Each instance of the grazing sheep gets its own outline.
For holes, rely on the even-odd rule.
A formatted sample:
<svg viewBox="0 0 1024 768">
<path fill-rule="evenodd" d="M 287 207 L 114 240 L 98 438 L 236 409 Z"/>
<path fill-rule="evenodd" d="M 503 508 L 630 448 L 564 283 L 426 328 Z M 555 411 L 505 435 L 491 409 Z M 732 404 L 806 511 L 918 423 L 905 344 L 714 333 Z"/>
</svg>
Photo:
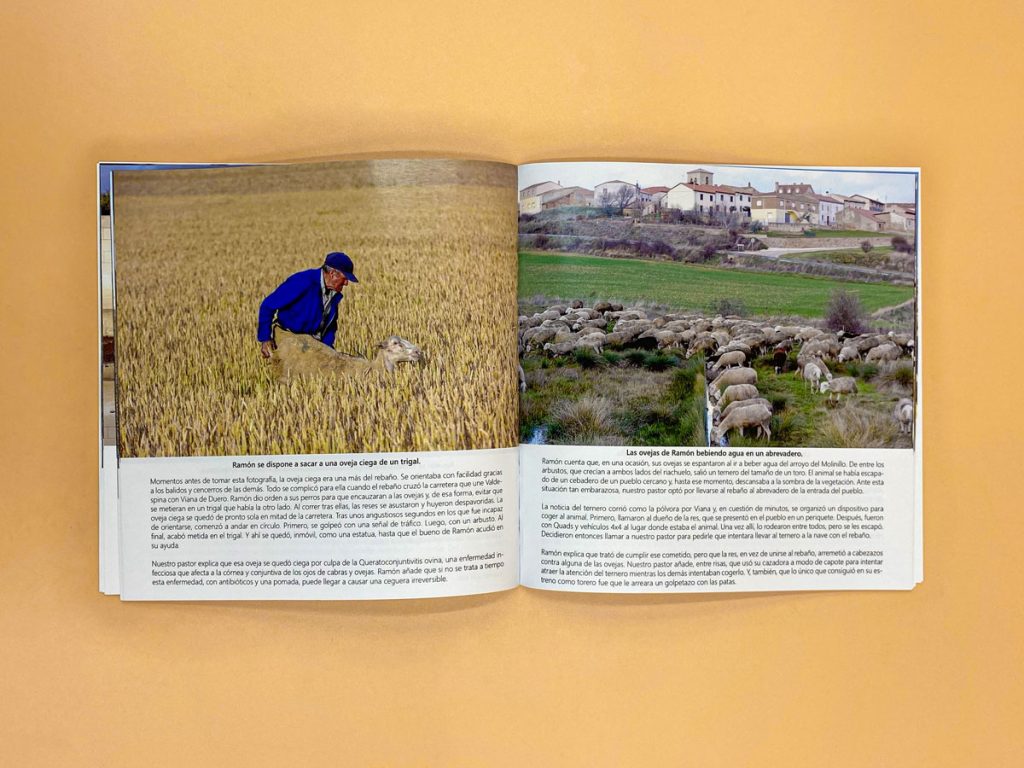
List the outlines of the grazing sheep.
<svg viewBox="0 0 1024 768">
<path fill-rule="evenodd" d="M 832 339 L 824 338 L 818 338 L 804 344 L 801 348 L 800 355 L 810 355 L 824 358 L 827 357 L 831 358 L 836 356 L 840 350 L 839 342 Z"/>
<path fill-rule="evenodd" d="M 717 342 L 709 335 L 695 337 L 691 342 L 687 350 L 686 357 L 688 359 L 699 352 L 706 351 L 714 351 L 717 346 Z"/>
<path fill-rule="evenodd" d="M 776 374 L 780 374 L 788 359 L 788 352 L 786 348 L 782 346 L 777 346 L 773 351 L 773 366 Z"/>
<path fill-rule="evenodd" d="M 833 403 L 833 394 L 836 401 L 840 400 L 843 394 L 853 395 L 858 391 L 855 379 L 851 377 L 841 377 L 820 383 L 820 393 L 829 393 L 829 401 Z"/>
<path fill-rule="evenodd" d="M 712 366 L 711 371 L 716 371 L 722 368 L 729 368 L 735 366 L 742 366 L 746 360 L 746 356 L 740 349 L 722 354 L 718 359 L 716 363 Z"/>
<path fill-rule="evenodd" d="M 841 348 L 838 357 L 838 361 L 841 363 L 860 359 L 861 355 L 856 345 L 854 344 L 847 344 Z"/>
<path fill-rule="evenodd" d="M 858 349 L 862 355 L 866 353 L 873 348 L 888 342 L 888 337 L 877 334 L 868 334 L 856 338 L 856 342 Z"/>
<path fill-rule="evenodd" d="M 574 351 L 586 348 L 591 350 L 598 354 L 602 353 L 605 342 L 605 334 L 589 334 L 591 335 L 582 336 L 575 341 Z"/>
<path fill-rule="evenodd" d="M 549 342 L 544 344 L 543 349 L 552 357 L 564 355 L 571 353 L 575 348 L 577 341 L 575 339 L 556 343 Z"/>
<path fill-rule="evenodd" d="M 719 411 L 716 406 L 715 411 L 720 418 L 725 418 L 733 411 L 738 408 L 745 407 L 749 405 L 758 404 L 763 405 L 773 411 L 773 407 L 768 399 L 762 398 L 755 398 L 747 400 L 735 401 Z"/>
<path fill-rule="evenodd" d="M 756 384 L 758 377 L 756 370 L 746 367 L 738 367 L 726 370 L 711 381 L 708 385 L 713 393 L 719 393 L 727 387 L 734 384 Z"/>
<path fill-rule="evenodd" d="M 826 332 L 818 328 L 807 326 L 799 328 L 800 329 L 794 338 L 802 343 L 825 336 Z"/>
<path fill-rule="evenodd" d="M 719 354 L 723 354 L 735 351 L 742 351 L 748 360 L 752 355 L 753 351 L 751 347 L 748 345 L 739 341 L 732 341 L 724 347 L 720 347 L 718 351 Z"/>
<path fill-rule="evenodd" d="M 811 356 L 800 354 L 797 359 L 798 371 L 802 372 L 808 363 L 811 363 L 818 367 L 821 372 L 823 379 L 830 380 L 834 377 L 823 359 L 817 356 Z"/>
<path fill-rule="evenodd" d="M 760 393 L 755 385 L 749 384 L 736 384 L 726 387 L 722 392 L 718 400 L 719 407 L 723 408 L 732 402 L 740 400 L 746 400 L 760 397 Z"/>
<path fill-rule="evenodd" d="M 371 360 L 364 357 L 341 353 L 306 334 L 294 334 L 279 328 L 275 332 L 275 349 L 272 360 L 276 372 L 286 377 L 320 374 L 366 375 L 376 371 L 392 373 L 400 362 L 419 363 L 422 359 L 422 352 L 418 346 L 396 335 L 390 336 L 379 344 L 376 356 Z"/>
<path fill-rule="evenodd" d="M 599 329 L 603 331 L 607 326 L 607 322 L 603 319 L 586 320 L 580 320 L 573 323 L 572 328 L 575 331 L 581 331 L 590 328 Z"/>
<path fill-rule="evenodd" d="M 893 416 L 899 426 L 900 434 L 910 434 L 912 427 L 914 416 L 914 405 L 912 400 L 908 398 L 901 398 L 897 403 L 893 412 Z"/>
<path fill-rule="evenodd" d="M 770 423 L 772 412 L 770 408 L 758 403 L 737 408 L 722 419 L 720 423 L 712 429 L 712 443 L 721 444 L 723 438 L 730 431 L 737 428 L 742 436 L 747 427 L 756 427 L 758 436 L 767 439 L 771 437 Z"/>
<path fill-rule="evenodd" d="M 658 349 L 663 349 L 675 346 L 679 335 L 671 331 L 651 329 L 642 332 L 638 339 L 650 338 L 655 340 Z"/>
<path fill-rule="evenodd" d="M 542 325 L 538 327 L 526 330 L 523 337 L 525 350 L 541 347 L 546 343 L 553 340 L 561 326 L 554 327 Z"/>
<path fill-rule="evenodd" d="M 895 361 L 900 357 L 901 351 L 899 346 L 890 342 L 887 342 L 872 348 L 868 352 L 865 358 L 865 362 L 886 361 Z"/>
<path fill-rule="evenodd" d="M 914 338 L 912 334 L 892 331 L 890 331 L 887 335 L 891 342 L 896 344 L 905 350 L 909 350 L 914 344 Z"/>
</svg>

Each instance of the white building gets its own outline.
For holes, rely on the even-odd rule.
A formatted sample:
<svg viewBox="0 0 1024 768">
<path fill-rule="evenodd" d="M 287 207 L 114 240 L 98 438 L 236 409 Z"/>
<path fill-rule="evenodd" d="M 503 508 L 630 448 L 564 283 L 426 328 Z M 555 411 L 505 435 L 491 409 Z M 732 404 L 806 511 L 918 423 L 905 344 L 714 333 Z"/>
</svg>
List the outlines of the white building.
<svg viewBox="0 0 1024 768">
<path fill-rule="evenodd" d="M 837 223 L 839 214 L 842 210 L 844 206 L 843 201 L 826 194 L 824 195 L 815 195 L 818 201 L 819 206 L 818 215 L 818 223 L 822 226 L 835 227 Z"/>
<path fill-rule="evenodd" d="M 738 187 L 727 185 L 717 185 L 713 183 L 713 173 L 704 169 L 695 169 L 687 172 L 687 182 L 678 184 L 668 190 L 662 200 L 662 208 L 692 212 L 711 217 L 737 216 L 746 219 L 750 218 L 752 193 L 756 191 L 752 186 Z"/>
</svg>

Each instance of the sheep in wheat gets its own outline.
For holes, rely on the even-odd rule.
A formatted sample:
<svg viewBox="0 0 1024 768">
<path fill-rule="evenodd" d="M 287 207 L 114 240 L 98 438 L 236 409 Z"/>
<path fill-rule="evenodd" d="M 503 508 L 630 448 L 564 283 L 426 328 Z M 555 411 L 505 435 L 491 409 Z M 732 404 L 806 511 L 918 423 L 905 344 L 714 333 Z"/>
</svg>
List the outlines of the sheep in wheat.
<svg viewBox="0 0 1024 768">
<path fill-rule="evenodd" d="M 339 352 L 308 335 L 291 333 L 279 328 L 275 335 L 276 346 L 273 361 L 281 374 L 285 377 L 325 374 L 337 374 L 349 376 L 367 375 L 377 371 L 393 373 L 399 363 L 420 363 L 423 357 L 421 349 L 410 341 L 396 335 L 392 335 L 380 343 L 373 359 Z"/>
</svg>

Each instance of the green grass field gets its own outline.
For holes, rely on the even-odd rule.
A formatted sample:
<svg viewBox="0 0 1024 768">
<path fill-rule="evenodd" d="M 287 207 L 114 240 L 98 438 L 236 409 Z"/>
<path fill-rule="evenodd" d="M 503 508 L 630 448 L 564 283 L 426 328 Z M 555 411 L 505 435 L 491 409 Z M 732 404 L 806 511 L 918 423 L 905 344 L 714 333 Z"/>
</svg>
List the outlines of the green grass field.
<svg viewBox="0 0 1024 768">
<path fill-rule="evenodd" d="M 841 289 L 857 293 L 866 311 L 871 311 L 905 302 L 915 296 L 913 287 L 848 282 L 791 274 L 751 272 L 703 267 L 683 263 L 529 252 L 519 252 L 519 297 L 524 298 L 540 295 L 551 297 L 589 299 L 617 299 L 625 302 L 648 302 L 681 309 L 707 310 L 714 302 L 723 299 L 738 299 L 752 315 L 796 315 L 808 317 L 822 317 L 832 291 Z"/>
<path fill-rule="evenodd" d="M 795 253 L 788 254 L 786 258 L 792 258 L 874 268 L 881 268 L 885 267 L 888 257 L 894 250 L 891 246 L 876 246 L 866 253 L 860 248 L 855 248 L 840 250 L 829 250 Z"/>
</svg>

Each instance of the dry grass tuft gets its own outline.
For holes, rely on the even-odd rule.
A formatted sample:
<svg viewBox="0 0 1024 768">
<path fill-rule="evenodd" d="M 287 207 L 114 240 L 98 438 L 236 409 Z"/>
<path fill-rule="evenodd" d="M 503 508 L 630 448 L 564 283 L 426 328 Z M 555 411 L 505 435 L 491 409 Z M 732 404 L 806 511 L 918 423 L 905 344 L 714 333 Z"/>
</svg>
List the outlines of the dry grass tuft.
<svg viewBox="0 0 1024 768">
<path fill-rule="evenodd" d="M 868 410 L 847 400 L 843 405 L 831 411 L 820 429 L 818 438 L 815 442 L 815 447 L 852 448 L 891 448 L 899 442 L 898 426 L 891 416 Z"/>
<path fill-rule="evenodd" d="M 611 431 L 613 410 L 612 404 L 608 399 L 601 397 L 586 396 L 576 400 L 562 400 L 555 404 L 550 412 L 564 437 L 572 444 L 593 444 Z"/>
</svg>

